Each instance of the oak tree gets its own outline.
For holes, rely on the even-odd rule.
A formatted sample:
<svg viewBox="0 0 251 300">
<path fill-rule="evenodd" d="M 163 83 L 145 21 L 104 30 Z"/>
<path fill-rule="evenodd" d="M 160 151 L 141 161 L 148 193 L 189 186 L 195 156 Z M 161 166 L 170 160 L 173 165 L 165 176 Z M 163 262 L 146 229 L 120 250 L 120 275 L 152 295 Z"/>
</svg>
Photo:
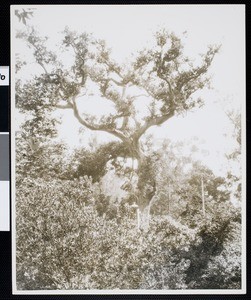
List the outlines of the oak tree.
<svg viewBox="0 0 251 300">
<path fill-rule="evenodd" d="M 55 53 L 46 47 L 47 38 L 40 37 L 36 31 L 28 28 L 26 32 L 19 32 L 17 37 L 25 40 L 28 46 L 33 52 L 33 56 L 36 62 L 41 68 L 41 73 L 24 84 L 17 80 L 16 95 L 16 105 L 23 112 L 28 112 L 32 117 L 26 125 L 32 135 L 54 135 L 55 120 L 51 116 L 51 112 L 55 110 L 70 110 L 81 125 L 93 131 L 105 132 L 117 138 L 119 149 L 126 149 L 126 151 L 117 151 L 117 156 L 126 156 L 138 161 L 138 172 L 137 201 L 142 213 L 142 224 L 147 223 L 150 202 L 155 192 L 156 185 L 151 163 L 151 157 L 147 157 L 142 149 L 141 139 L 150 127 L 162 125 L 174 116 L 190 110 L 203 104 L 203 100 L 196 96 L 196 92 L 208 86 L 210 80 L 207 74 L 215 55 L 219 51 L 219 46 L 210 46 L 204 54 L 197 61 L 185 56 L 181 39 L 173 33 L 163 30 L 156 33 L 152 47 L 144 49 L 136 54 L 125 64 L 119 64 L 112 57 L 111 51 L 104 40 L 95 39 L 92 35 L 85 33 L 81 34 L 65 29 L 61 47 L 69 51 L 69 61 L 66 62 L 60 58 L 61 50 Z M 83 105 L 85 98 L 90 96 L 90 91 L 94 93 L 93 97 L 102 101 L 106 101 L 113 106 L 113 113 L 94 116 L 87 113 Z"/>
</svg>

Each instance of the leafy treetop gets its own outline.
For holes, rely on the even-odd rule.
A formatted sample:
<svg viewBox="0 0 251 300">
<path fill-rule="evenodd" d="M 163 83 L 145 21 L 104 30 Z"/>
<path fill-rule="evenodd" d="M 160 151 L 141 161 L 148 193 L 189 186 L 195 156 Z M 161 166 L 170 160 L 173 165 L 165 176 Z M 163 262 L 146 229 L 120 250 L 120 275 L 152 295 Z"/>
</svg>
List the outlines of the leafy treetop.
<svg viewBox="0 0 251 300">
<path fill-rule="evenodd" d="M 24 39 L 33 51 L 34 58 L 44 71 L 38 76 L 23 85 L 18 81 L 16 99 L 18 107 L 23 111 L 29 111 L 34 115 L 41 115 L 48 116 L 53 109 L 71 109 L 79 122 L 88 129 L 96 131 L 103 131 L 111 134 L 119 139 L 125 144 L 130 146 L 132 156 L 140 157 L 139 139 L 150 127 L 162 124 L 175 115 L 189 110 L 202 104 L 202 99 L 194 97 L 194 93 L 208 85 L 209 79 L 206 75 L 215 55 L 219 49 L 218 45 L 209 47 L 206 53 L 201 56 L 200 64 L 196 64 L 183 54 L 183 47 L 180 39 L 174 33 L 169 33 L 164 30 L 156 33 L 154 46 L 150 49 L 144 49 L 137 54 L 129 64 L 121 65 L 114 61 L 111 56 L 111 51 L 103 40 L 94 39 L 91 35 L 85 33 L 81 34 L 65 29 L 62 46 L 71 52 L 73 58 L 71 67 L 66 67 L 56 54 L 46 48 L 47 38 L 39 37 L 34 29 L 30 29 L 26 32 L 18 33 L 16 37 Z M 113 105 L 114 113 L 102 115 L 99 119 L 80 110 L 80 104 L 94 85 L 98 91 L 98 96 L 108 101 Z M 136 109 L 138 99 L 143 99 L 148 110 L 144 115 Z"/>
</svg>

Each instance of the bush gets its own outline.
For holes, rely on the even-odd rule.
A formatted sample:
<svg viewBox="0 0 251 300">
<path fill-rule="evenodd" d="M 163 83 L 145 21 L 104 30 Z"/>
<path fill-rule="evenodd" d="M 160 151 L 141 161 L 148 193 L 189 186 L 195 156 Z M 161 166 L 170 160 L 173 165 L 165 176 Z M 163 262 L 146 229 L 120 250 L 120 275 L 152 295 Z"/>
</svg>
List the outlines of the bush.
<svg viewBox="0 0 251 300">
<path fill-rule="evenodd" d="M 48 182 L 26 178 L 19 188 L 16 201 L 17 243 L 17 279 L 18 289 L 136 289 L 140 288 L 149 289 L 176 289 L 185 288 L 185 271 L 189 266 L 189 261 L 176 254 L 178 249 L 189 248 L 193 238 L 186 233 L 172 225 L 167 220 L 161 219 L 153 220 L 148 232 L 137 231 L 136 220 L 128 204 L 123 205 L 123 214 L 115 218 L 106 218 L 97 211 L 95 199 L 101 198 L 97 185 L 93 184 L 90 179 L 84 178 L 80 181 L 68 181 L 52 180 Z"/>
</svg>

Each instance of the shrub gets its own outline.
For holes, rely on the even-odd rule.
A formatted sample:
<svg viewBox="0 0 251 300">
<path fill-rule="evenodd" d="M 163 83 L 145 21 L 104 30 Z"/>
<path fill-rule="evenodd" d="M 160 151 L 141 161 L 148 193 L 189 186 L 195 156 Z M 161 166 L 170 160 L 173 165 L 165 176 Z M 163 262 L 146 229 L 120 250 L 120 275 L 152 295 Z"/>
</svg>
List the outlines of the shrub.
<svg viewBox="0 0 251 300">
<path fill-rule="evenodd" d="M 185 271 L 189 265 L 189 261 L 176 254 L 178 249 L 189 248 L 193 238 L 164 219 L 153 220 L 148 232 L 137 231 L 136 220 L 128 204 L 123 204 L 123 213 L 114 218 L 106 218 L 97 211 L 95 199 L 101 199 L 97 185 L 92 183 L 89 178 L 84 178 L 80 181 L 52 180 L 48 182 L 41 180 L 32 180 L 25 178 L 18 191 L 16 202 L 17 244 L 17 279 L 18 289 L 134 289 L 143 288 L 148 289 L 169 288 L 174 289 L 185 288 Z"/>
</svg>

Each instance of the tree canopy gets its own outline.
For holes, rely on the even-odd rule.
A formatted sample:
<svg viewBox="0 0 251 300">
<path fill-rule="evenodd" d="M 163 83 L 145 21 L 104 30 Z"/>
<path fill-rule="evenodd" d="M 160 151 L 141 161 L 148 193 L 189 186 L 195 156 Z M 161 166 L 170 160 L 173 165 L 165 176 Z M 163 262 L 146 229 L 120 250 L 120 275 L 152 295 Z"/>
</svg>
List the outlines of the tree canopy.
<svg viewBox="0 0 251 300">
<path fill-rule="evenodd" d="M 16 36 L 24 39 L 32 50 L 35 60 L 41 67 L 43 72 L 25 85 L 18 84 L 16 98 L 17 107 L 24 111 L 30 111 L 34 117 L 33 128 L 40 118 L 48 116 L 50 111 L 57 109 L 70 109 L 80 124 L 91 130 L 108 132 L 130 147 L 132 156 L 138 158 L 140 154 L 139 139 L 150 127 L 162 124 L 175 115 L 191 109 L 202 104 L 202 99 L 196 97 L 196 92 L 209 84 L 207 73 L 215 55 L 219 49 L 218 45 L 209 47 L 206 53 L 201 55 L 200 62 L 196 63 L 191 59 L 183 55 L 183 48 L 181 40 L 174 34 L 163 30 L 156 33 L 153 47 L 149 49 L 144 49 L 135 55 L 129 63 L 122 65 L 115 62 L 111 57 L 111 51 L 106 45 L 105 41 L 97 39 L 86 33 L 81 34 L 65 29 L 62 47 L 68 50 L 72 58 L 72 65 L 67 67 L 59 56 L 46 48 L 47 38 L 40 37 L 33 28 L 25 32 L 20 33 Z M 115 112 L 99 117 L 89 116 L 80 106 L 81 102 L 94 86 L 98 96 L 112 103 Z M 144 100 L 148 111 L 144 114 L 136 109 L 136 103 L 139 98 Z M 43 126 L 45 132 L 49 126 Z"/>
<path fill-rule="evenodd" d="M 70 61 L 60 60 L 60 52 L 54 53 L 46 46 L 48 39 L 39 36 L 34 29 L 28 28 L 27 32 L 18 33 L 17 37 L 24 39 L 31 50 L 36 63 L 41 67 L 41 72 L 26 82 L 16 80 L 16 107 L 29 116 L 22 126 L 21 135 L 16 138 L 19 151 L 16 156 L 17 188 L 16 204 L 18 237 L 17 242 L 17 282 L 19 289 L 160 289 L 239 288 L 241 275 L 240 258 L 240 212 L 231 205 L 225 179 L 214 175 L 212 171 L 191 157 L 178 157 L 173 150 L 183 146 L 166 140 L 160 149 L 154 150 L 149 137 L 143 151 L 141 137 L 153 126 L 160 126 L 174 116 L 204 104 L 196 92 L 209 86 L 210 80 L 208 72 L 219 46 L 212 46 L 196 60 L 185 56 L 181 40 L 175 34 L 162 30 L 154 35 L 154 45 L 137 53 L 125 64 L 119 64 L 112 59 L 112 53 L 103 40 L 96 39 L 89 33 L 78 34 L 67 29 L 63 33 L 62 48 L 69 52 Z M 66 146 L 49 139 L 57 134 L 53 110 L 70 110 L 81 125 L 93 131 L 103 131 L 118 139 L 91 149 L 76 149 L 70 157 L 65 157 Z M 130 158 L 138 161 L 137 167 L 124 168 L 122 173 L 125 178 L 122 188 L 128 193 L 119 201 L 103 194 L 101 180 L 107 170 L 107 161 L 111 162 L 116 171 L 121 171 L 117 157 Z M 105 115 L 98 107 L 96 116 L 86 113 L 84 105 L 87 97 L 112 105 L 113 112 Z M 17 62 L 17 71 L 26 63 Z M 136 187 L 132 184 L 136 176 Z M 205 196 L 207 203 L 201 203 Z"/>
<path fill-rule="evenodd" d="M 47 38 L 40 37 L 32 27 L 26 32 L 18 33 L 17 37 L 25 40 L 28 46 L 32 50 L 35 61 L 42 68 L 42 73 L 23 85 L 18 80 L 16 91 L 16 99 L 17 107 L 23 112 L 28 111 L 33 117 L 27 121 L 24 127 L 31 137 L 47 136 L 55 134 L 55 120 L 50 117 L 51 112 L 58 109 L 69 109 L 81 125 L 93 131 L 100 131 L 108 133 L 117 138 L 121 142 L 111 152 L 109 157 L 113 157 L 115 152 L 119 156 L 130 157 L 138 160 L 138 170 L 137 197 L 137 201 L 148 221 L 151 200 L 155 194 L 156 186 L 153 169 L 153 160 L 142 151 L 140 139 L 150 127 L 161 125 L 174 116 L 194 108 L 203 104 L 202 99 L 195 95 L 197 91 L 208 86 L 210 81 L 207 73 L 215 55 L 219 51 L 219 46 L 210 46 L 197 62 L 183 54 L 183 48 L 181 40 L 173 33 L 162 30 L 155 34 L 153 47 L 138 52 L 127 64 L 119 64 L 112 58 L 111 51 L 104 40 L 96 39 L 90 34 L 85 33 L 79 34 L 66 28 L 63 33 L 62 47 L 70 52 L 71 62 L 70 66 L 60 60 L 60 55 L 49 50 L 46 46 Z M 89 115 L 83 106 L 83 102 L 90 94 L 101 101 L 105 100 L 112 104 L 114 113 L 98 115 L 99 108 L 96 115 Z M 139 109 L 137 104 L 140 98 L 144 104 Z M 142 107 L 146 106 L 146 112 Z"/>
<path fill-rule="evenodd" d="M 241 178 L 227 178 L 216 176 L 211 169 L 195 159 L 191 153 L 197 150 L 194 141 L 176 143 L 166 138 L 162 142 L 160 147 L 154 147 L 153 139 L 146 133 L 152 126 L 161 126 L 173 117 L 204 105 L 198 91 L 210 87 L 210 67 L 220 47 L 216 45 L 207 47 L 204 54 L 187 57 L 182 41 L 177 35 L 164 29 L 156 32 L 151 45 L 134 54 L 123 63 L 115 61 L 111 50 L 104 40 L 98 39 L 89 33 L 78 33 L 66 28 L 62 33 L 61 45 L 56 46 L 51 38 L 41 36 L 34 28 L 28 26 L 32 10 L 15 10 L 15 15 L 26 31 L 17 33 L 17 37 L 25 42 L 40 72 L 29 79 L 16 75 L 16 108 L 27 117 L 16 134 L 16 181 L 15 203 L 16 241 L 16 282 L 18 290 L 143 289 L 155 290 L 202 289 L 241 289 L 241 209 L 230 201 L 230 186 L 235 180 L 238 184 Z M 93 141 L 89 148 L 86 144 L 70 152 L 66 144 L 53 138 L 57 136 L 58 111 L 70 111 L 80 125 L 94 132 L 105 132 L 115 139 L 101 145 Z M 240 117 L 230 112 L 229 117 L 235 126 L 233 136 L 241 146 Z M 236 160 L 242 151 L 239 147 L 228 155 L 229 160 Z M 95 113 L 89 113 L 87 100 L 94 100 L 97 105 Z M 29 63 L 16 59 L 16 73 Z M 108 113 L 102 110 L 103 103 L 107 103 L 111 109 Z M 189 146 L 189 153 L 182 151 Z"/>
</svg>

